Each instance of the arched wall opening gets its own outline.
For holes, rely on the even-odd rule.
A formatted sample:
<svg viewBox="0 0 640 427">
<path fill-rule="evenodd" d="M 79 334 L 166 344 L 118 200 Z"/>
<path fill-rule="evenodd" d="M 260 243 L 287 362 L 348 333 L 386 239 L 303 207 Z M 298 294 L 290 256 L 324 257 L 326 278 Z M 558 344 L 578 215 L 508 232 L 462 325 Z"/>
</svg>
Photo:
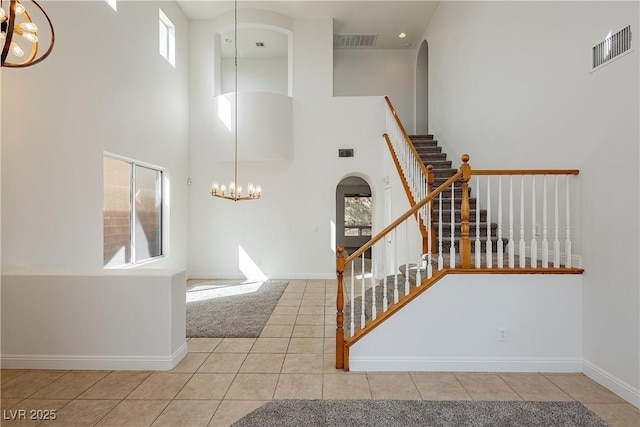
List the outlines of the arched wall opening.
<svg viewBox="0 0 640 427">
<path fill-rule="evenodd" d="M 428 52 L 428 43 L 424 39 L 419 49 L 416 70 L 416 112 L 416 134 L 429 134 L 429 87 L 428 69 L 429 65 Z"/>
<path fill-rule="evenodd" d="M 360 176 L 351 175 L 342 179 L 336 187 L 336 245 L 344 247 L 347 253 L 352 253 L 370 240 L 373 233 L 374 201 L 372 189 L 368 182 Z M 370 251 L 364 256 L 370 258 Z"/>
</svg>

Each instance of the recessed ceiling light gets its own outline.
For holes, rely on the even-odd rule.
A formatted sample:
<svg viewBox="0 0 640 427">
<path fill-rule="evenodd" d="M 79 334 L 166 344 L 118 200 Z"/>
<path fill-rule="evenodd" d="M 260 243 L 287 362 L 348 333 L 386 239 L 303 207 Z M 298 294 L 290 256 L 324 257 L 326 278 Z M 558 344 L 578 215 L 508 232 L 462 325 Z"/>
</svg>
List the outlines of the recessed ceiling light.
<svg viewBox="0 0 640 427">
<path fill-rule="evenodd" d="M 400 33 L 398 37 L 400 38 L 404 38 L 408 35 L 407 34 L 403 32 L 401 33 Z"/>
<path fill-rule="evenodd" d="M 410 47 L 412 44 L 410 42 L 406 42 L 404 46 L 406 47 Z"/>
</svg>

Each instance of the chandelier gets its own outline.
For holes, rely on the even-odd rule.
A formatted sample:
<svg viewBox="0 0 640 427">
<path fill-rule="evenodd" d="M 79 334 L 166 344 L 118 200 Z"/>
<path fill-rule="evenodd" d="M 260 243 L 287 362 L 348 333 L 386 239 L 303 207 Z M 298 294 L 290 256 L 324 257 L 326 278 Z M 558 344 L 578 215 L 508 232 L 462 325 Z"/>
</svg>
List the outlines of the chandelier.
<svg viewBox="0 0 640 427">
<path fill-rule="evenodd" d="M 3 8 L 2 0 L 0 0 L 0 38 L 3 42 L 3 46 L 1 56 L 1 66 L 18 68 L 34 65 L 45 59 L 50 53 L 53 47 L 55 35 L 50 19 L 39 4 L 33 0 L 22 0 L 26 4 L 32 4 L 28 11 L 23 3 L 18 0 L 9 0 L 8 11 Z M 46 19 L 50 32 L 49 44 L 45 51 L 38 56 L 39 47 L 38 26 L 33 22 L 29 11 L 39 13 Z"/>
<path fill-rule="evenodd" d="M 235 76 L 234 83 L 234 98 L 235 102 L 234 129 L 234 179 L 229 185 L 228 190 L 223 184 L 220 188 L 215 180 L 212 184 L 211 191 L 212 196 L 235 201 L 248 200 L 256 200 L 260 198 L 262 193 L 261 186 L 249 183 L 247 189 L 247 193 L 243 195 L 242 188 L 238 183 L 238 52 L 237 39 L 238 17 L 238 1 L 235 0 L 234 5 L 234 72 Z"/>
</svg>

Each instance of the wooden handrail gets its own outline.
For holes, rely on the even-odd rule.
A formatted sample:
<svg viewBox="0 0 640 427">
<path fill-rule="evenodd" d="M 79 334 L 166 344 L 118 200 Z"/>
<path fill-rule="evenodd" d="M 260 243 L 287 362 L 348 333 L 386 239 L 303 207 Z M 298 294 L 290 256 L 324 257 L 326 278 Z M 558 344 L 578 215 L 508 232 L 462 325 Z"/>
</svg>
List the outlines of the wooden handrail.
<svg viewBox="0 0 640 427">
<path fill-rule="evenodd" d="M 468 163 L 469 155 L 465 154 L 461 156 L 462 164 L 457 172 L 438 187 L 431 192 L 434 180 L 431 164 L 427 171 L 422 162 L 418 163 L 428 179 L 428 195 L 422 200 L 415 204 L 406 212 L 374 236 L 365 244 L 345 259 L 343 255 L 344 248 L 338 246 L 337 265 L 338 285 L 337 308 L 336 353 L 336 368 L 349 369 L 349 349 L 357 341 L 417 296 L 431 286 L 446 274 L 482 273 L 509 274 L 517 273 L 524 274 L 542 273 L 553 274 L 582 274 L 582 269 L 571 268 L 570 263 L 564 268 L 517 268 L 471 268 L 471 243 L 469 239 L 470 224 L 469 191 L 468 183 L 472 176 L 537 175 L 578 175 L 580 170 L 572 169 L 531 169 L 495 170 L 472 170 Z M 367 320 L 364 327 L 355 332 L 350 338 L 345 338 L 343 325 L 344 319 L 343 309 L 344 297 L 343 273 L 347 264 L 351 263 L 397 227 L 413 214 L 421 222 L 418 211 L 458 180 L 461 181 L 462 198 L 461 202 L 460 243 L 460 264 L 458 268 L 447 268 L 437 271 L 429 278 L 421 279 L 421 286 L 413 287 L 404 298 L 391 306 L 374 320 Z M 387 97 L 385 97 L 404 135 L 406 133 Z M 386 133 L 385 137 L 391 149 L 392 156 L 396 156 L 389 138 Z M 411 204 L 413 199 L 407 188 L 407 184 L 403 182 Z"/>
<path fill-rule="evenodd" d="M 580 170 L 572 169 L 514 169 L 512 170 L 472 170 L 470 175 L 484 175 L 482 176 L 491 175 L 578 175 Z"/>
<path fill-rule="evenodd" d="M 425 166 L 421 160 L 419 155 L 416 150 L 411 140 L 393 106 L 388 96 L 384 96 L 387 104 L 401 131 L 403 136 L 411 151 L 414 157 L 419 160 L 418 164 L 426 179 L 428 176 L 428 172 Z"/>
<path fill-rule="evenodd" d="M 454 182 L 461 178 L 463 172 L 459 171 L 438 187 L 430 194 L 411 208 L 388 226 L 373 237 L 364 245 L 358 249 L 352 254 L 345 259 L 345 265 L 350 263 L 380 240 L 387 234 L 412 215 L 446 189 Z"/>
<path fill-rule="evenodd" d="M 473 268 L 459 268 L 453 269 L 445 267 L 441 270 L 436 270 L 431 278 L 423 278 L 420 286 L 411 287 L 410 293 L 396 304 L 389 306 L 388 310 L 379 314 L 375 320 L 371 319 L 367 320 L 364 328 L 356 330 L 354 335 L 349 337 L 344 340 L 344 349 L 341 354 L 343 355 L 348 354 L 348 349 L 358 341 L 418 296 L 427 290 L 444 277 L 450 274 L 501 274 L 505 275 L 510 274 L 561 274 L 565 275 L 570 274 L 583 274 L 584 270 L 580 268 L 549 268 L 545 269 L 533 268 L 483 268 L 479 269 Z M 344 359 L 344 369 L 348 371 L 348 360 Z"/>
<path fill-rule="evenodd" d="M 402 178 L 404 174 L 397 155 L 393 147 L 393 144 L 390 139 L 387 133 L 384 133 L 383 136 L 384 137 L 390 152 L 393 161 L 397 171 L 399 175 Z M 411 193 L 408 183 L 406 179 L 401 179 L 405 192 L 411 206 L 414 206 L 416 202 Z"/>
<path fill-rule="evenodd" d="M 407 181 L 402 170 L 399 160 L 392 143 L 387 133 L 384 133 L 383 136 L 385 139 L 395 166 L 398 173 L 401 178 L 401 181 L 407 197 L 409 201 L 410 206 L 414 206 L 416 202 L 412 194 Z M 419 228 L 422 236 L 423 244 L 423 252 L 426 252 L 426 243 L 427 233 L 426 226 L 420 217 L 417 212 L 414 214 L 419 224 Z M 432 185 L 434 177 L 431 164 L 427 168 L 427 181 L 432 180 L 428 185 Z M 427 194 L 432 191 L 432 187 L 429 187 Z"/>
</svg>

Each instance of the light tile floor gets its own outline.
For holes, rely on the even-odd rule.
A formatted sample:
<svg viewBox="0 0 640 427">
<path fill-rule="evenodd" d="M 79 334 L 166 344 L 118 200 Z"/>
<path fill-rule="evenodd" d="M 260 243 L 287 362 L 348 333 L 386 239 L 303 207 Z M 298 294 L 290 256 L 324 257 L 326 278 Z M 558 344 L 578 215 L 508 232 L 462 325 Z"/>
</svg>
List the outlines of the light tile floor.
<svg viewBox="0 0 640 427">
<path fill-rule="evenodd" d="M 337 371 L 334 367 L 335 320 L 335 280 L 291 280 L 261 336 L 255 339 L 191 338 L 188 342 L 189 353 L 176 368 L 168 372 L 80 371 L 45 371 L 1 370 L 1 390 L 2 426 L 58 425 L 63 426 L 227 426 L 271 399 L 399 399 L 452 400 L 578 400 L 615 427 L 640 426 L 640 411 L 603 387 L 581 374 L 503 373 L 362 373 Z M 28 418 L 45 416 L 55 410 L 56 420 L 44 421 Z M 19 410 L 25 410 L 26 420 L 14 419 Z"/>
</svg>

